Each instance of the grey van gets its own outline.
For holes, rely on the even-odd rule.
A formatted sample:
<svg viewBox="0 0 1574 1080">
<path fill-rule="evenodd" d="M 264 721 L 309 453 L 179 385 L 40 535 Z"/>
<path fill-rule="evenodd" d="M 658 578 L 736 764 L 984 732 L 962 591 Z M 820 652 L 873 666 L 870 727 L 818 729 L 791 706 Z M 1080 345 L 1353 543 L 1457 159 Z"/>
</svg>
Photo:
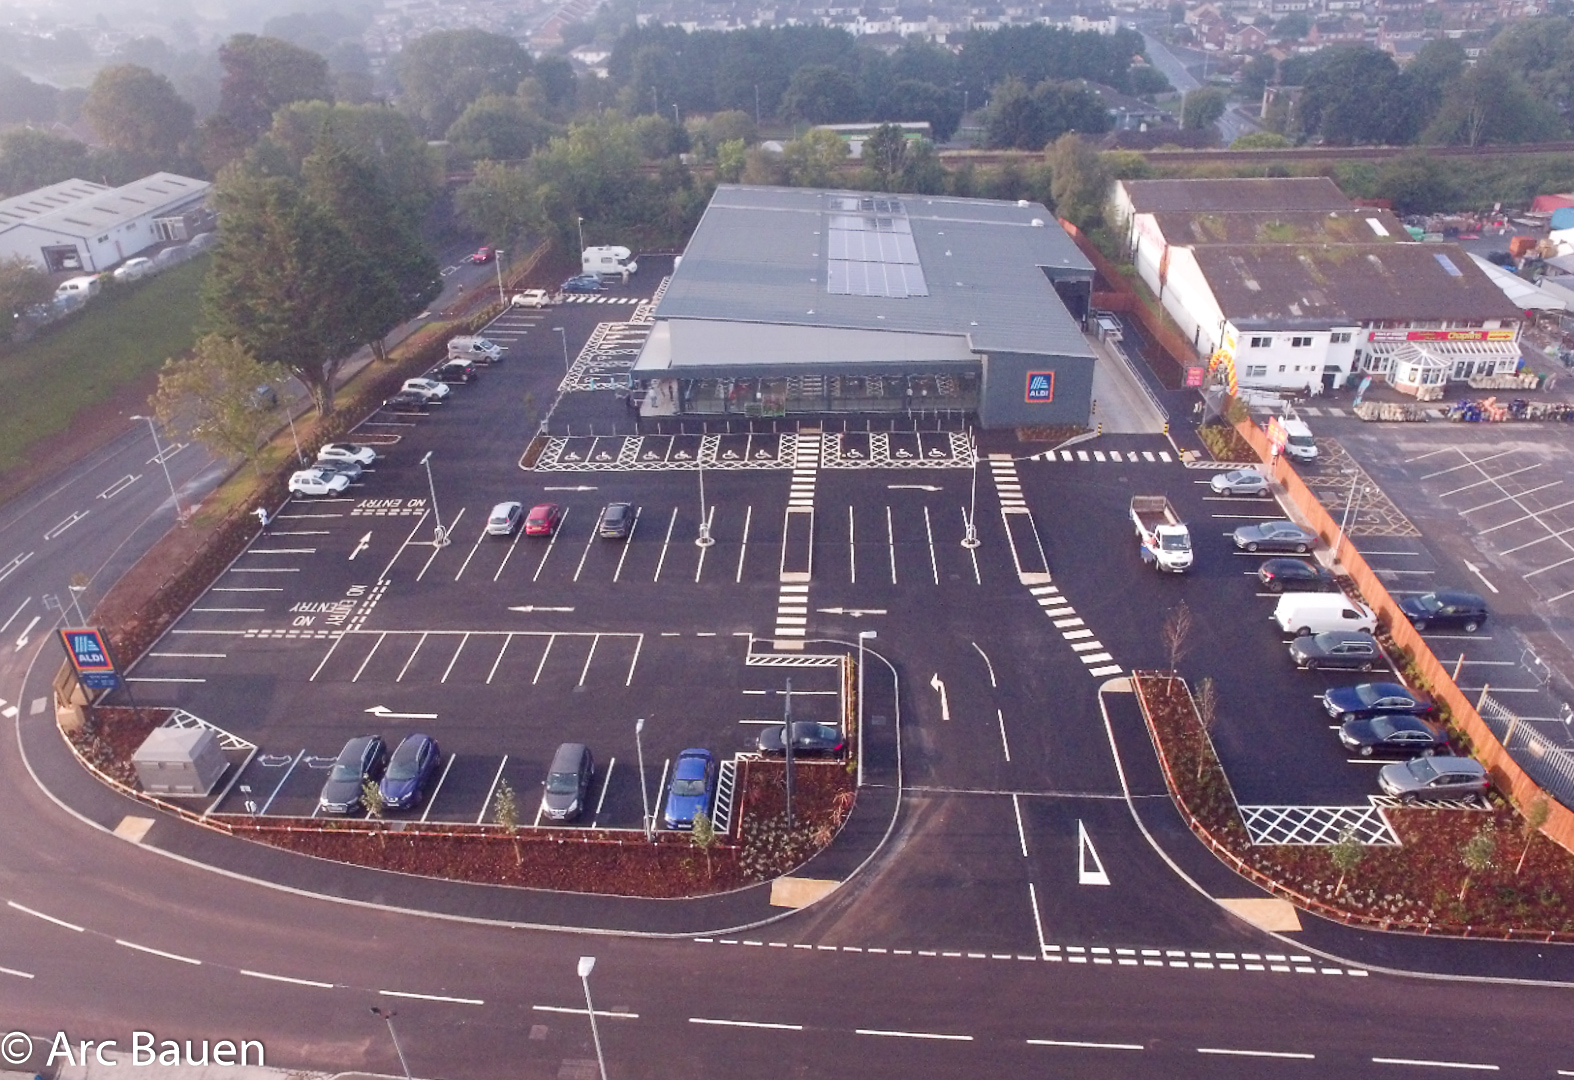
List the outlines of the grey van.
<svg viewBox="0 0 1574 1080">
<path fill-rule="evenodd" d="M 579 817 L 586 803 L 594 773 L 593 756 L 586 745 L 578 743 L 564 743 L 556 750 L 548 773 L 543 800 L 543 816 L 552 820 L 568 821 Z"/>
</svg>

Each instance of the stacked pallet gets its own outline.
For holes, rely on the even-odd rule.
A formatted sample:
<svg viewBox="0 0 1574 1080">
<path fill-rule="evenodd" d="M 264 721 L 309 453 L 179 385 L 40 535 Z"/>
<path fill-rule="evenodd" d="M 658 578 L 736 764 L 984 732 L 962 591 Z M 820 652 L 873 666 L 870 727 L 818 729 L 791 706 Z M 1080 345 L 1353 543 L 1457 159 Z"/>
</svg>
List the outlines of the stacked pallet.
<svg viewBox="0 0 1574 1080">
<path fill-rule="evenodd" d="M 1428 419 L 1427 410 L 1418 404 L 1390 402 L 1363 402 L 1353 407 L 1355 414 L 1364 421 L 1411 422 L 1423 422 Z"/>
</svg>

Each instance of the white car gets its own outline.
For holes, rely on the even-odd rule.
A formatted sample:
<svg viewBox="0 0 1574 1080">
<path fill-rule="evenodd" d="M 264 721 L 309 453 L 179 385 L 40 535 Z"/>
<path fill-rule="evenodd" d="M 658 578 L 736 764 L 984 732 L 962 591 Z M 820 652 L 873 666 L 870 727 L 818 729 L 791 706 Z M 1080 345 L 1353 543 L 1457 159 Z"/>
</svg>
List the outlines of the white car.
<svg viewBox="0 0 1574 1080">
<path fill-rule="evenodd" d="M 405 381 L 401 388 L 402 392 L 418 394 L 430 401 L 445 399 L 451 392 L 451 388 L 448 384 L 431 379 L 423 378 L 413 378 Z"/>
<path fill-rule="evenodd" d="M 553 306 L 551 295 L 544 289 L 528 289 L 514 295 L 511 300 L 512 306 L 536 308 L 542 308 Z"/>
<path fill-rule="evenodd" d="M 523 505 L 519 502 L 502 502 L 493 507 L 487 522 L 486 531 L 488 535 L 501 536 L 510 536 L 517 530 L 523 515 Z"/>
<path fill-rule="evenodd" d="M 364 466 L 372 465 L 377 456 L 374 449 L 365 445 L 349 443 L 329 443 L 319 449 L 317 456 L 318 462 L 352 462 Z"/>
<path fill-rule="evenodd" d="M 151 259 L 144 257 L 136 257 L 128 260 L 115 270 L 112 276 L 118 282 L 136 281 L 150 273 L 154 267 Z"/>
<path fill-rule="evenodd" d="M 293 473 L 288 484 L 288 489 L 293 494 L 308 495 L 324 495 L 341 494 L 348 488 L 350 481 L 348 476 L 316 469 L 306 469 Z"/>
</svg>

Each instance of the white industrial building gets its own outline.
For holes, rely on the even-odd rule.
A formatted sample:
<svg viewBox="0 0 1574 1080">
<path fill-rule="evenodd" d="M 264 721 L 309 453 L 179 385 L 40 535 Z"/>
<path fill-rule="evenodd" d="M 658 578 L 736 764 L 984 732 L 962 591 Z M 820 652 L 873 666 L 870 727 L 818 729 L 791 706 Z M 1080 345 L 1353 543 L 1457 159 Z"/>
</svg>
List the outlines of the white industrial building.
<svg viewBox="0 0 1574 1080">
<path fill-rule="evenodd" d="M 205 181 L 162 172 L 117 188 L 82 180 L 68 180 L 0 201 L 0 259 L 20 256 L 49 272 L 97 273 L 162 242 L 188 240 L 212 221 L 204 203 L 212 185 Z"/>
<path fill-rule="evenodd" d="M 1457 245 L 1414 242 L 1391 212 L 1354 206 L 1327 178 L 1123 181 L 1116 185 L 1112 207 L 1136 271 L 1201 358 L 1228 361 L 1241 387 L 1318 392 L 1368 374 L 1404 390 L 1436 396 L 1447 381 L 1514 372 L 1519 362 L 1520 309 Z"/>
</svg>

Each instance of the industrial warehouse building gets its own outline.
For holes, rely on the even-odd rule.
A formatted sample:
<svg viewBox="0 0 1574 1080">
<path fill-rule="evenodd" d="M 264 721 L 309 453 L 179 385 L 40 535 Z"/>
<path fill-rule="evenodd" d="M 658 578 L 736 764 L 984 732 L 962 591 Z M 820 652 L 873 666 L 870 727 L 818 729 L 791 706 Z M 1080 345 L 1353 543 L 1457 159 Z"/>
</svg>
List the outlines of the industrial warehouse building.
<svg viewBox="0 0 1574 1080">
<path fill-rule="evenodd" d="M 46 272 L 99 273 L 162 242 L 185 241 L 212 223 L 205 204 L 211 183 L 163 171 L 117 188 L 79 179 L 68 180 L 0 201 L 0 259 L 20 256 Z"/>
<path fill-rule="evenodd" d="M 654 327 L 634 367 L 633 378 L 644 387 L 641 417 L 890 414 L 975 416 L 983 427 L 1089 424 L 1096 354 L 1083 332 L 1095 271 L 1050 213 L 1040 204 L 909 195 L 725 185 L 718 188 L 656 307 Z"/>
</svg>

